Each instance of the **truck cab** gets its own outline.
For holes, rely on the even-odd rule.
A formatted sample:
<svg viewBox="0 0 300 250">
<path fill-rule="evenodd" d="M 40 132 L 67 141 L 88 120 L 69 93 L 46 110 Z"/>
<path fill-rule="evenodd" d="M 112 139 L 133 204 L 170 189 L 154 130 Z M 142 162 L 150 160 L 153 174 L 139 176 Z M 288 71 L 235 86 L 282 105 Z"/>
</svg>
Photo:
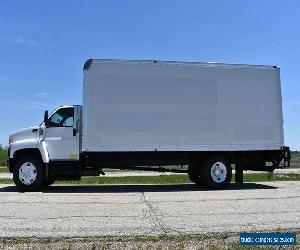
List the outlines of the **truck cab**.
<svg viewBox="0 0 300 250">
<path fill-rule="evenodd" d="M 49 164 L 52 163 L 53 165 L 67 163 L 69 167 L 73 162 L 75 166 L 79 160 L 81 137 L 81 113 L 82 107 L 79 105 L 69 105 L 67 106 L 61 106 L 56 109 L 48 116 L 48 111 L 45 111 L 44 120 L 39 126 L 31 127 L 19 130 L 9 136 L 9 170 L 13 173 L 13 177 L 16 184 L 23 189 L 28 190 L 33 190 L 42 185 L 46 186 L 54 181 L 53 174 L 50 173 Z M 52 172 L 56 169 L 53 167 Z"/>
</svg>

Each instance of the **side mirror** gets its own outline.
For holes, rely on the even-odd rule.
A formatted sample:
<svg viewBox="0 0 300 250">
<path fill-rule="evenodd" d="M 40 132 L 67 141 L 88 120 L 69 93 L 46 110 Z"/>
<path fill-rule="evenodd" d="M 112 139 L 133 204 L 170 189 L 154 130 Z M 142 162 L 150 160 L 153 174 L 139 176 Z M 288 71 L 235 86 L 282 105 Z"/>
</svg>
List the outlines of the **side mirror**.
<svg viewBox="0 0 300 250">
<path fill-rule="evenodd" d="M 49 127 L 49 123 L 48 114 L 48 110 L 46 110 L 44 114 L 44 123 L 46 127 Z"/>
</svg>

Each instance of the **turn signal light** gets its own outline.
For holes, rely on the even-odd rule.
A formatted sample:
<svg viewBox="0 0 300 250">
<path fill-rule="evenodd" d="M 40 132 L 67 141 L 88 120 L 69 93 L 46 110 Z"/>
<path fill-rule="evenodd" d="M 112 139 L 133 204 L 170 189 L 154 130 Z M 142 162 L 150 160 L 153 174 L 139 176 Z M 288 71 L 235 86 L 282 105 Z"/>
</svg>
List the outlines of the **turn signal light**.
<svg viewBox="0 0 300 250">
<path fill-rule="evenodd" d="M 14 143 L 13 142 L 13 140 L 11 136 L 10 135 L 8 142 L 10 144 Z"/>
</svg>

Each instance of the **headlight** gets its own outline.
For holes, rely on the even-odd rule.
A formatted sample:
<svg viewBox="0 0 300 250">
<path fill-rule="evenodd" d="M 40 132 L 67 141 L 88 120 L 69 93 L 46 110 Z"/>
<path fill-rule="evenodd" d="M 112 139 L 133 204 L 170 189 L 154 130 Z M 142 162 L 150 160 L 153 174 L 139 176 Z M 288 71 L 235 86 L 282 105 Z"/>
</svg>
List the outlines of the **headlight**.
<svg viewBox="0 0 300 250">
<path fill-rule="evenodd" d="M 9 136 L 9 138 L 8 143 L 11 144 L 13 143 L 13 139 L 12 136 Z"/>
</svg>

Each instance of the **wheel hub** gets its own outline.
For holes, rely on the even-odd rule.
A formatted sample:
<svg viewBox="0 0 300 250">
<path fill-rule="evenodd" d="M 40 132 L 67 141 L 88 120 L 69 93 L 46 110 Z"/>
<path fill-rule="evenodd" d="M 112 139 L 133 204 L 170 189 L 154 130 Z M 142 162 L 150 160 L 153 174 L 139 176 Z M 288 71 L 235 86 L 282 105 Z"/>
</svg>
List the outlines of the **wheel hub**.
<svg viewBox="0 0 300 250">
<path fill-rule="evenodd" d="M 227 173 L 227 169 L 225 164 L 221 162 L 218 162 L 214 163 L 211 169 L 211 176 L 214 182 L 221 183 L 225 181 L 226 179 Z"/>
<path fill-rule="evenodd" d="M 35 166 L 31 162 L 27 162 L 23 164 L 22 164 L 19 170 L 19 179 L 22 183 L 26 185 L 30 185 L 34 182 L 35 182 L 37 175 L 37 171 Z"/>
</svg>

